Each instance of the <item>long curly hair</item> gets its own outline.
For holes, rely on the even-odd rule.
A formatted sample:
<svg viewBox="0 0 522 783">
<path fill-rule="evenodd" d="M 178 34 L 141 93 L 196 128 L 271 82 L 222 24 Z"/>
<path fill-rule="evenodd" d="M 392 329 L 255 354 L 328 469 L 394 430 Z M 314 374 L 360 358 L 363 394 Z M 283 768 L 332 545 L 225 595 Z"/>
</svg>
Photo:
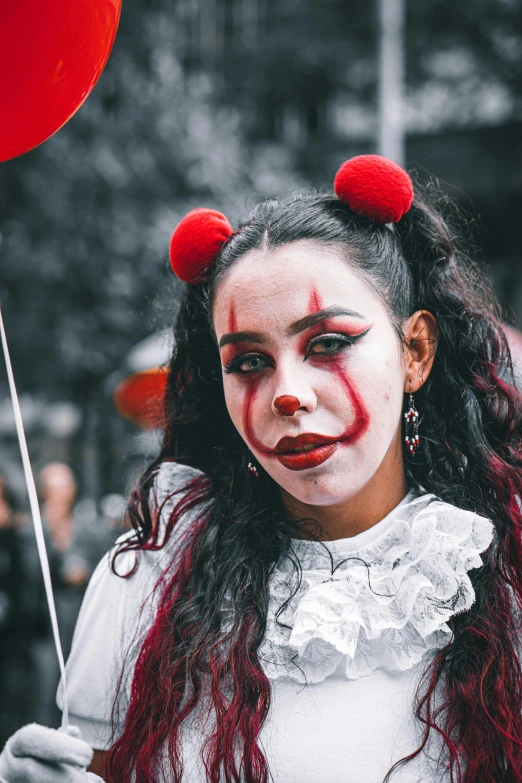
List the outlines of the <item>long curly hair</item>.
<svg viewBox="0 0 522 783">
<path fill-rule="evenodd" d="M 447 502 L 490 518 L 495 526 L 494 541 L 483 556 L 483 565 L 469 573 L 477 597 L 470 610 L 449 619 L 453 640 L 432 656 L 416 690 L 414 712 L 423 727 L 422 743 L 415 752 L 396 763 L 386 774 L 386 783 L 397 766 L 418 755 L 433 734 L 441 740 L 440 764 L 454 783 L 522 783 L 522 679 L 520 645 L 520 619 L 522 608 L 522 402 L 514 382 L 512 362 L 502 326 L 500 309 L 480 266 L 465 253 L 446 199 L 432 182 L 422 188 L 418 183 L 412 209 L 393 227 L 373 224 L 355 215 L 332 194 L 306 193 L 260 204 L 223 247 L 209 281 L 185 289 L 174 328 L 174 347 L 165 404 L 166 423 L 161 453 L 144 472 L 130 500 L 129 514 L 136 532 L 126 548 L 157 549 L 165 545 L 181 517 L 190 511 L 195 520 L 177 558 L 162 576 L 157 612 L 136 659 L 124 724 L 108 758 L 109 775 L 117 783 L 154 783 L 162 774 L 175 783 L 182 782 L 181 727 L 205 699 L 214 711 L 216 725 L 203 745 L 202 755 L 208 782 L 266 783 L 270 772 L 258 738 L 270 706 L 271 688 L 257 654 L 266 629 L 269 575 L 280 558 L 286 555 L 299 524 L 286 515 L 276 483 L 261 469 L 259 481 L 252 481 L 247 470 L 248 450 L 232 423 L 225 404 L 220 362 L 210 315 L 221 277 L 249 250 L 260 247 L 274 248 L 303 238 L 339 248 L 372 284 L 380 296 L 401 339 L 403 322 L 417 309 L 429 310 L 437 320 L 439 335 L 432 371 L 415 397 L 421 416 L 422 449 L 413 458 L 404 455 L 407 478 Z M 179 495 L 160 541 L 151 489 L 161 463 L 175 460 L 203 471 Z M 229 605 L 228 622 L 222 621 L 225 596 Z"/>
</svg>

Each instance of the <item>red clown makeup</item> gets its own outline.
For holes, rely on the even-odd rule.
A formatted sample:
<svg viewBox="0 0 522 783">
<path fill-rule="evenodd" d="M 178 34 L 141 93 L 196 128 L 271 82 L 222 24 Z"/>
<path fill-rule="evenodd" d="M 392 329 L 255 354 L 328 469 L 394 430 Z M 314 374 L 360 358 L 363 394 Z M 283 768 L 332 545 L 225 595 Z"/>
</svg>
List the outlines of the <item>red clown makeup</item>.
<svg viewBox="0 0 522 783">
<path fill-rule="evenodd" d="M 293 416 L 300 406 L 300 401 L 295 397 L 291 395 L 281 395 L 274 400 L 274 406 L 279 413 L 286 416 Z"/>
<path fill-rule="evenodd" d="M 405 374 L 399 341 L 382 302 L 371 286 L 335 251 L 303 240 L 271 251 L 252 250 L 234 265 L 218 286 L 213 315 L 222 361 L 225 398 L 232 421 L 259 463 L 285 491 L 302 502 L 314 505 L 332 505 L 351 496 L 380 469 L 391 446 L 399 436 Z"/>
</svg>

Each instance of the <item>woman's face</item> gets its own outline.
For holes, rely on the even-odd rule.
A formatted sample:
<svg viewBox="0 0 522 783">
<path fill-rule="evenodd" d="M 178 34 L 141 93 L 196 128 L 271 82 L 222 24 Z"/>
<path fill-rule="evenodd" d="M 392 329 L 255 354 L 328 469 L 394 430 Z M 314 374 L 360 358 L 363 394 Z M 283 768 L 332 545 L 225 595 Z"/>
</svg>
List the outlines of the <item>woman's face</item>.
<svg viewBox="0 0 522 783">
<path fill-rule="evenodd" d="M 406 373 L 400 342 L 379 296 L 336 250 L 310 241 L 298 241 L 272 251 L 252 250 L 236 263 L 219 284 L 212 315 L 220 350 L 226 403 L 231 419 L 257 461 L 284 490 L 303 503 L 319 506 L 337 504 L 353 496 L 373 477 L 393 445 L 399 441 Z"/>
</svg>

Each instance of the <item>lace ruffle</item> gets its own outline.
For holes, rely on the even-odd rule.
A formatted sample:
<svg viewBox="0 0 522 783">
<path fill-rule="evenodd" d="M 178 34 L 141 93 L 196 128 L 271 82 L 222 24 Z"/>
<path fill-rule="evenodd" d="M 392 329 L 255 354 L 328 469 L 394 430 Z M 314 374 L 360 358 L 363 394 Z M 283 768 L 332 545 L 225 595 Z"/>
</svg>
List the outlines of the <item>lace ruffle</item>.
<svg viewBox="0 0 522 783">
<path fill-rule="evenodd" d="M 395 508 L 387 522 L 382 535 L 362 549 L 354 549 L 350 539 L 325 543 L 295 540 L 292 546 L 293 553 L 301 562 L 302 578 L 300 586 L 289 555 L 279 563 L 271 578 L 267 630 L 258 655 L 269 679 L 286 676 L 301 682 L 319 682 L 333 673 L 345 656 L 347 678 L 352 679 L 367 675 L 378 668 L 405 671 L 418 663 L 428 651 L 440 648 L 452 639 L 447 620 L 455 614 L 468 610 L 475 600 L 475 593 L 467 572 L 482 565 L 481 554 L 492 542 L 494 530 L 491 520 L 439 500 L 433 494 L 425 494 Z"/>
</svg>

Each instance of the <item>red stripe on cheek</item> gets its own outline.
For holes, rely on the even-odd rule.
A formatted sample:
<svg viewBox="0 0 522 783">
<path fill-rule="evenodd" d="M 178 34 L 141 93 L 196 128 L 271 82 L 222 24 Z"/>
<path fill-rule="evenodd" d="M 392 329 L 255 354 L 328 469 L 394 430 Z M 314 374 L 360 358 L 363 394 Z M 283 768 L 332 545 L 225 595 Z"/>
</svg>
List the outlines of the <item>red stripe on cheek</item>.
<svg viewBox="0 0 522 783">
<path fill-rule="evenodd" d="M 360 397 L 357 393 L 347 374 L 340 360 L 329 365 L 328 369 L 335 374 L 346 391 L 354 412 L 354 420 L 347 428 L 342 436 L 346 443 L 353 444 L 363 436 L 369 427 L 370 421 L 370 417 Z"/>
<path fill-rule="evenodd" d="M 243 427 L 248 444 L 259 452 L 267 455 L 273 453 L 271 449 L 265 446 L 257 437 L 254 431 L 252 420 L 252 408 L 256 398 L 260 380 L 253 380 L 245 390 L 245 398 L 243 410 Z"/>
</svg>

